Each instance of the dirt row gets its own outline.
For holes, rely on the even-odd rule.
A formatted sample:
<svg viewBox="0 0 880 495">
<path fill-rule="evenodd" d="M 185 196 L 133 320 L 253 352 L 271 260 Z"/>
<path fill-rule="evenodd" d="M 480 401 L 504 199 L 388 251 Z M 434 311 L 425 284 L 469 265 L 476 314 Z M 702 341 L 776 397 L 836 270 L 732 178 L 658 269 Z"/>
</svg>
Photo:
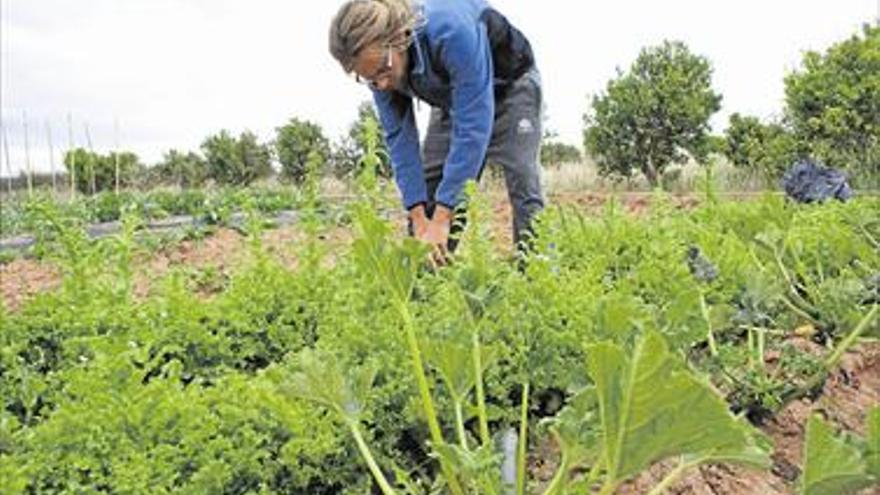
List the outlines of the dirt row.
<svg viewBox="0 0 880 495">
<path fill-rule="evenodd" d="M 187 267 L 197 270 L 211 269 L 221 277 L 229 275 L 246 253 L 246 241 L 235 229 L 219 228 L 211 235 L 203 239 L 182 241 L 150 254 L 140 256 L 136 261 L 136 295 L 142 297 L 147 295 L 153 283 L 175 267 Z M 16 311 L 23 303 L 36 294 L 57 288 L 61 282 L 61 271 L 52 262 L 36 260 L 26 256 L 19 256 L 5 263 L 0 263 L 0 300 L 7 310 Z M 292 268 L 296 267 L 295 248 L 304 238 L 295 225 L 284 225 L 283 227 L 266 231 L 263 240 L 268 250 L 278 258 L 284 266 Z M 501 193 L 494 193 L 490 196 L 491 214 L 491 229 L 499 249 L 506 254 L 512 253 L 512 217 L 510 205 Z M 610 196 L 606 194 L 580 194 L 568 193 L 554 195 L 549 198 L 549 204 L 567 205 L 588 213 L 599 212 Z M 650 208 L 651 195 L 642 193 L 618 194 L 625 210 L 633 214 L 642 214 Z M 326 233 L 330 248 L 334 249 L 346 245 L 351 239 L 351 230 L 343 228 L 335 228 Z M 672 200 L 679 208 L 691 208 L 699 204 L 699 200 L 691 196 L 672 196 Z M 403 217 L 396 219 L 403 233 Z"/>
</svg>

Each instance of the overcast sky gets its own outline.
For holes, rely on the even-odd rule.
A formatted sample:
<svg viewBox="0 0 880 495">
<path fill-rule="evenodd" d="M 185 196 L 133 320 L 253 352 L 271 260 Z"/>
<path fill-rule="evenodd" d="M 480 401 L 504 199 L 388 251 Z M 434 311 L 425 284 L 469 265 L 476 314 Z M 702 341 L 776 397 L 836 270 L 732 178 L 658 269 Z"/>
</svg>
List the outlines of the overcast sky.
<svg viewBox="0 0 880 495">
<path fill-rule="evenodd" d="M 327 51 L 327 27 L 341 1 L 250 0 L 0 0 L 0 81 L 2 117 L 13 171 L 25 169 L 25 119 L 28 124 L 30 160 L 36 170 L 50 170 L 47 125 L 51 130 L 56 167 L 60 167 L 62 151 L 68 147 L 70 128 L 74 145 L 87 145 L 86 126 L 95 150 L 104 152 L 116 147 L 137 152 L 146 163 L 156 162 L 167 149 L 195 150 L 206 136 L 225 128 L 237 133 L 249 128 L 266 141 L 292 116 L 318 122 L 332 139 L 340 136 L 355 117 L 358 103 L 369 97 L 369 91 L 346 77 Z M 722 110 L 712 119 L 715 130 L 722 131 L 732 111 L 768 118 L 780 115 L 783 101 L 783 75 L 798 68 L 804 50 L 820 50 L 859 31 L 861 24 L 874 21 L 880 7 L 878 0 L 744 0 L 723 2 L 702 0 L 576 2 L 560 0 L 497 0 L 492 3 L 531 39 L 543 77 L 549 129 L 557 131 L 563 140 L 580 146 L 583 116 L 592 95 L 601 92 L 617 67 L 628 68 L 642 47 L 673 39 L 685 41 L 694 52 L 707 57 L 714 66 L 713 87 L 723 95 Z M 5 155 L 2 173 L 8 174 Z"/>
</svg>

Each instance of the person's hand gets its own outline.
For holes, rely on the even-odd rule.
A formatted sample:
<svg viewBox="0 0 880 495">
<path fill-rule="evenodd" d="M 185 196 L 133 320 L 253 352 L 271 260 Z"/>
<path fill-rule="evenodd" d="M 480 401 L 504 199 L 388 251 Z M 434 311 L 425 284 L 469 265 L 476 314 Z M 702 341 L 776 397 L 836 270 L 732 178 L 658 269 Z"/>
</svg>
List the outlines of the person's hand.
<svg viewBox="0 0 880 495">
<path fill-rule="evenodd" d="M 437 205 L 432 217 L 428 222 L 426 228 L 419 234 L 416 229 L 416 238 L 432 246 L 432 250 L 430 259 L 434 267 L 447 265 L 448 261 L 448 248 L 447 248 L 452 218 L 452 211 L 448 208 L 441 205 Z"/>
<path fill-rule="evenodd" d="M 413 236 L 417 239 L 421 239 L 428 227 L 430 220 L 427 216 L 423 205 L 417 205 L 410 210 L 409 219 L 411 223 Z"/>
</svg>

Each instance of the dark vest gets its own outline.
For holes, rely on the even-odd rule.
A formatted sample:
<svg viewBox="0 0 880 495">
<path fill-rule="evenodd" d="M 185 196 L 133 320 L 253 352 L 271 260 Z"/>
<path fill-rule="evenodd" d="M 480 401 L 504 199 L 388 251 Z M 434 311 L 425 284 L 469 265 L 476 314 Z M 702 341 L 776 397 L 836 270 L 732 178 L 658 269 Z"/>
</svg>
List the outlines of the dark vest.
<svg viewBox="0 0 880 495">
<path fill-rule="evenodd" d="M 503 98 L 512 84 L 534 66 L 535 62 L 531 46 L 527 38 L 500 13 L 492 8 L 487 8 L 480 16 L 479 21 L 485 24 L 492 56 L 493 66 L 494 91 L 496 100 Z M 436 53 L 432 53 L 431 49 L 427 49 L 422 52 L 428 58 L 431 71 L 442 86 L 448 87 L 450 80 L 449 73 Z M 417 96 L 432 104 L 437 100 L 436 96 L 427 88 L 435 85 L 414 84 L 412 88 Z M 414 48 L 410 47 L 412 57 Z"/>
</svg>

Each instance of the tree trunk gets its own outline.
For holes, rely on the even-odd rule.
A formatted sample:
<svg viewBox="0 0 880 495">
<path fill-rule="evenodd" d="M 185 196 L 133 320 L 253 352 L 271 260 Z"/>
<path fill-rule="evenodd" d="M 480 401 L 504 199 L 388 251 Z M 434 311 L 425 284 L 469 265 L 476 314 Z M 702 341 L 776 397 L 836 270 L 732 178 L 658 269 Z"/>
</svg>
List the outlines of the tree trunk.
<svg viewBox="0 0 880 495">
<path fill-rule="evenodd" d="M 651 162 L 649 161 L 644 164 L 642 170 L 652 189 L 654 189 L 658 186 L 659 182 L 659 176 L 658 172 Z"/>
</svg>

